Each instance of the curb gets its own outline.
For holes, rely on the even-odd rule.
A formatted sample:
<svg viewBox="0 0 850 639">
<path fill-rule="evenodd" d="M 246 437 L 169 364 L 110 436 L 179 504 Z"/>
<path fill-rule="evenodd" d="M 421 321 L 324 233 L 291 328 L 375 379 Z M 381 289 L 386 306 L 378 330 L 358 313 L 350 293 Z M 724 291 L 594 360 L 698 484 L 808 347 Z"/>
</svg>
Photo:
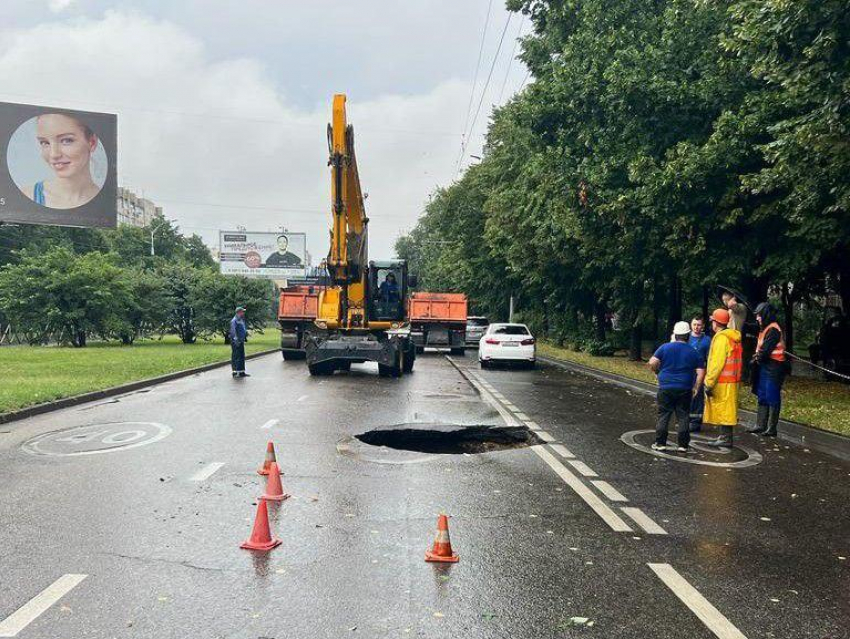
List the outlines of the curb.
<svg viewBox="0 0 850 639">
<path fill-rule="evenodd" d="M 850 461 L 850 437 L 826 431 L 798 423 L 780 419 L 778 429 L 779 439 L 807 447 L 843 460 Z M 585 375 L 646 395 L 656 395 L 657 386 L 569 361 L 538 355 L 537 359 L 542 362 Z M 750 426 L 755 424 L 756 415 L 751 411 L 739 408 L 740 421 L 742 425 Z"/>
<path fill-rule="evenodd" d="M 230 365 L 230 360 L 211 363 L 190 369 L 169 373 L 156 377 L 128 383 L 122 385 L 55 400 L 0 414 L 0 424 L 4 424 L 57 410 L 97 400 L 124 394 L 148 387 Z M 279 348 L 275 348 L 247 355 L 245 359 L 247 360 L 278 352 Z"/>
</svg>

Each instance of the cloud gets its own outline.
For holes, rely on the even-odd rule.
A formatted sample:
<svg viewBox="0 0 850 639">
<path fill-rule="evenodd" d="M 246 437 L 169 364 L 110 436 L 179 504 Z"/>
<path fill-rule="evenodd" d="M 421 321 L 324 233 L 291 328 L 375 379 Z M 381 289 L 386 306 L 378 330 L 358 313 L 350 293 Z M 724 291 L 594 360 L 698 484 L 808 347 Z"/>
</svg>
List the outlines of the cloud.
<svg viewBox="0 0 850 639">
<path fill-rule="evenodd" d="M 63 11 L 76 1 L 74 0 L 48 0 L 48 6 L 51 12 L 58 13 Z"/>
<path fill-rule="evenodd" d="M 280 226 L 308 233 L 308 248 L 317 260 L 326 253 L 330 220 L 326 130 L 332 95 L 323 96 L 313 108 L 295 107 L 287 98 L 287 88 L 256 58 L 213 58 L 204 42 L 174 23 L 127 11 L 111 11 L 96 19 L 73 19 L 42 24 L 29 29 L 7 30 L 0 42 L 0 77 L 4 78 L 0 99 L 119 114 L 119 183 L 160 202 L 186 231 L 200 233 L 210 245 L 217 243 L 217 229 L 239 225 L 258 230 L 275 230 Z M 470 87 L 460 80 L 446 80 L 420 94 L 386 95 L 359 101 L 355 88 L 349 96 L 349 118 L 355 126 L 359 167 L 370 217 L 371 257 L 391 257 L 393 241 L 399 232 L 412 227 L 430 191 L 452 179 Z"/>
</svg>

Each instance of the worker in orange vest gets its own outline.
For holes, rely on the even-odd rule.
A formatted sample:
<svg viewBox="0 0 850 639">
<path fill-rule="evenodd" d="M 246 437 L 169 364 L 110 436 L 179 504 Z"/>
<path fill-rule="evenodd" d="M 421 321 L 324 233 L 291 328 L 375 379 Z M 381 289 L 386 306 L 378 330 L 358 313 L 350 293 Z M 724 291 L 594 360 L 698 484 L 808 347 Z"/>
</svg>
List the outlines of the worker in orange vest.
<svg viewBox="0 0 850 639">
<path fill-rule="evenodd" d="M 708 444 L 716 447 L 731 448 L 733 443 L 733 427 L 737 425 L 738 389 L 742 374 L 742 347 L 740 330 L 728 328 L 731 318 L 730 312 L 725 309 L 716 309 L 710 317 L 714 334 L 710 347 L 704 384 L 706 396 L 705 409 L 703 419 L 704 423 L 720 426 L 720 436 Z"/>
<path fill-rule="evenodd" d="M 777 428 L 781 406 L 781 390 L 787 368 L 784 338 L 782 330 L 776 320 L 776 314 L 771 304 L 764 302 L 756 308 L 755 313 L 760 329 L 755 353 L 752 359 L 754 369 L 753 392 L 758 398 L 757 426 L 747 431 L 769 437 L 777 437 Z"/>
</svg>

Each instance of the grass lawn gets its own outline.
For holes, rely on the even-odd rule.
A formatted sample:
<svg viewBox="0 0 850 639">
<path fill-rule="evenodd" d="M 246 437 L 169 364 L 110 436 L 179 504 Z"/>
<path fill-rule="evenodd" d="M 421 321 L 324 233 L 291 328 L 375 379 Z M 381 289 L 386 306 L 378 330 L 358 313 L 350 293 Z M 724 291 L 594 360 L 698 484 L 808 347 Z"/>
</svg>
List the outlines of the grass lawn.
<svg viewBox="0 0 850 639">
<path fill-rule="evenodd" d="M 102 389 L 216 362 L 230 360 L 230 349 L 221 338 L 207 342 L 200 340 L 196 344 L 184 345 L 175 336 L 167 336 L 161 340 L 140 340 L 130 347 L 114 343 L 93 343 L 84 348 L 12 346 L 0 348 L 0 413 L 56 399 Z M 247 354 L 279 347 L 279 331 L 275 328 L 267 328 L 263 334 L 252 332 L 246 345 Z"/>
<path fill-rule="evenodd" d="M 782 418 L 850 436 L 850 385 L 816 379 L 797 377 L 786 378 L 783 388 Z M 545 356 L 575 362 L 586 366 L 638 380 L 655 384 L 656 378 L 647 367 L 645 362 L 631 362 L 625 356 L 595 357 L 588 354 L 554 346 L 544 342 L 538 342 L 538 354 Z M 756 405 L 755 396 L 750 393 L 749 385 L 743 385 L 740 394 L 742 407 L 755 411 Z"/>
</svg>

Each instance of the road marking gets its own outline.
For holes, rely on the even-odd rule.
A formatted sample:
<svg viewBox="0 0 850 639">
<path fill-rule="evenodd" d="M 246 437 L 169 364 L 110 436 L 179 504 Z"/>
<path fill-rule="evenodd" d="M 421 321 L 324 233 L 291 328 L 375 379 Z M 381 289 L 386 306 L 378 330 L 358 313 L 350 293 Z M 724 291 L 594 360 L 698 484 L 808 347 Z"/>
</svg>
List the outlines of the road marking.
<svg viewBox="0 0 850 639">
<path fill-rule="evenodd" d="M 528 428 L 532 429 L 533 430 L 539 430 L 540 428 L 539 424 L 533 421 L 529 420 L 525 422 Z"/>
<path fill-rule="evenodd" d="M 280 421 L 279 419 L 271 419 L 261 426 L 262 429 L 269 429 L 277 425 Z"/>
<path fill-rule="evenodd" d="M 530 419 L 530 417 L 526 414 L 522 412 L 517 411 L 516 414 L 518 418 L 524 421 L 526 421 Z"/>
<path fill-rule="evenodd" d="M 556 441 L 552 435 L 545 431 L 541 430 L 533 431 L 542 440 L 549 443 Z"/>
<path fill-rule="evenodd" d="M 595 480 L 590 482 L 607 498 L 612 501 L 619 502 L 626 502 L 629 500 L 606 481 L 602 480 Z"/>
<path fill-rule="evenodd" d="M 747 639 L 745 635 L 740 631 L 669 564 L 658 564 L 648 563 L 649 567 L 662 581 L 697 617 L 718 639 Z"/>
<path fill-rule="evenodd" d="M 598 477 L 598 474 L 594 471 L 586 464 L 579 460 L 571 459 L 567 461 L 578 471 L 585 477 Z"/>
<path fill-rule="evenodd" d="M 560 455 L 565 458 L 572 458 L 574 457 L 573 453 L 562 444 L 550 444 L 551 448 Z"/>
<path fill-rule="evenodd" d="M 86 578 L 88 575 L 74 574 L 65 574 L 4 620 L 0 622 L 0 637 L 14 637 Z"/>
<path fill-rule="evenodd" d="M 520 412 L 519 411 L 518 407 L 511 402 L 506 400 L 505 400 L 497 395 L 495 397 L 499 397 L 507 408 L 516 413 Z"/>
<path fill-rule="evenodd" d="M 212 476 L 216 472 L 226 464 L 222 462 L 214 462 L 207 465 L 199 470 L 188 479 L 197 482 L 204 481 Z"/>
<path fill-rule="evenodd" d="M 635 507 L 621 507 L 621 510 L 633 520 L 648 534 L 661 535 L 667 535 L 667 532 L 655 522 L 639 508 Z"/>
<path fill-rule="evenodd" d="M 621 518 L 575 475 L 542 446 L 537 445 L 530 448 L 543 459 L 580 498 L 616 532 L 631 532 L 632 528 Z"/>
<path fill-rule="evenodd" d="M 305 400 L 310 396 L 307 395 L 303 395 L 299 397 L 298 397 L 296 401 L 299 402 L 301 402 Z"/>
</svg>

